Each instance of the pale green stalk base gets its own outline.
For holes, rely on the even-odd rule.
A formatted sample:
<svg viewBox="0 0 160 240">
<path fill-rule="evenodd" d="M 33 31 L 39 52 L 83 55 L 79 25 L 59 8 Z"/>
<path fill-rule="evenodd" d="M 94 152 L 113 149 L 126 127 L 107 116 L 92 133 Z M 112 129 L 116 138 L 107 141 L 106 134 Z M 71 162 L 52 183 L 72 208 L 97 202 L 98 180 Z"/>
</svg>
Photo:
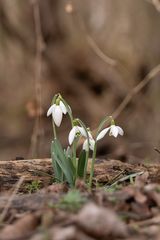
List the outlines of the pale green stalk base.
<svg viewBox="0 0 160 240">
<path fill-rule="evenodd" d="M 92 157 L 92 161 L 90 173 L 89 186 L 90 190 L 92 186 L 92 182 L 94 173 L 94 167 L 96 156 L 97 144 L 95 143 L 94 149 Z"/>
<path fill-rule="evenodd" d="M 53 129 L 54 137 L 56 140 L 57 137 L 55 125 L 53 120 L 52 119 L 52 123 Z"/>
<path fill-rule="evenodd" d="M 89 151 L 87 151 L 86 154 L 86 159 L 84 171 L 84 182 L 86 182 L 87 173 L 88 161 L 89 155 Z"/>
<path fill-rule="evenodd" d="M 75 182 L 77 178 L 77 164 L 76 151 L 77 142 L 78 141 L 74 140 L 73 145 L 73 164 L 75 168 Z"/>
</svg>

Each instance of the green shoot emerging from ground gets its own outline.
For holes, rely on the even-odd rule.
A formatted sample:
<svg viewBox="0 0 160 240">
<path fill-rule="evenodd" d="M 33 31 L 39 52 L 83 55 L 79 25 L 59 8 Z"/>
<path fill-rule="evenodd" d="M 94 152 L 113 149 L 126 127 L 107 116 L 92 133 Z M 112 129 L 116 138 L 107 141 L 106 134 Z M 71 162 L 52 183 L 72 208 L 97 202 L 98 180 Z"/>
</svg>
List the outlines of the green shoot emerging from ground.
<svg viewBox="0 0 160 240">
<path fill-rule="evenodd" d="M 83 196 L 81 194 L 78 190 L 70 190 L 66 195 L 62 197 L 58 203 L 53 207 L 55 207 L 68 211 L 76 212 L 77 211 L 82 207 L 85 202 L 86 204 L 87 199 Z"/>
<path fill-rule="evenodd" d="M 32 183 L 27 184 L 26 189 L 29 193 L 31 193 L 35 192 L 40 189 L 41 186 L 41 182 L 39 180 L 35 180 L 31 182 Z"/>
<path fill-rule="evenodd" d="M 52 120 L 54 137 L 51 146 L 51 150 L 52 162 L 54 170 L 55 177 L 58 182 L 67 182 L 71 187 L 75 187 L 76 180 L 81 177 L 86 182 L 88 162 L 89 157 L 91 152 L 92 156 L 92 160 L 89 179 L 89 186 L 91 189 L 93 179 L 94 171 L 94 167 L 96 156 L 97 146 L 97 142 L 103 138 L 108 132 L 110 136 L 117 138 L 118 134 L 123 135 L 124 133 L 122 128 L 115 125 L 115 121 L 113 120 L 112 116 L 106 116 L 101 122 L 98 127 L 94 139 L 91 132 L 79 118 L 74 118 L 72 112 L 71 108 L 68 104 L 62 97 L 60 94 L 56 94 L 53 99 L 50 107 L 47 113 L 47 117 L 48 116 L 52 115 Z M 61 144 L 59 140 L 58 141 L 57 127 L 60 127 L 62 121 L 63 115 L 66 115 L 67 113 L 69 117 L 71 122 L 71 129 L 68 137 L 69 145 L 67 149 L 63 149 Z M 84 137 L 84 141 L 81 152 L 79 156 L 77 156 L 77 148 L 79 139 Z M 107 122 L 110 126 L 106 128 L 103 128 Z"/>
</svg>

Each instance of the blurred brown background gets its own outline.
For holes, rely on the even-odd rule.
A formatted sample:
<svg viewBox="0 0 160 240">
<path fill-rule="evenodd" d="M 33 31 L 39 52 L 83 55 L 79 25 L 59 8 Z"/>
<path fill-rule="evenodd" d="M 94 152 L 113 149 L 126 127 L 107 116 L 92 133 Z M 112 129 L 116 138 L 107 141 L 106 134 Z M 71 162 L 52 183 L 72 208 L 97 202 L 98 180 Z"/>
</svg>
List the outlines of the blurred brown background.
<svg viewBox="0 0 160 240">
<path fill-rule="evenodd" d="M 158 12 L 158 1 L 156 1 L 157 6 L 153 5 L 151 1 L 141 0 L 83 0 L 34 0 L 0 0 L 0 7 L 0 160 L 13 159 L 17 157 L 31 158 L 36 157 L 50 157 L 50 142 L 52 138 L 52 130 L 51 119 L 47 119 L 46 112 L 55 93 L 60 92 L 72 107 L 76 117 L 82 118 L 85 123 L 94 129 L 105 114 L 110 114 L 118 107 L 129 91 L 141 81 L 153 67 L 160 63 L 160 12 Z M 103 157 L 114 157 L 132 162 L 137 161 L 149 161 L 158 160 L 159 156 L 154 147 L 160 148 L 160 73 L 141 91 L 137 94 L 117 118 L 117 123 L 124 128 L 125 136 L 115 139 L 107 137 L 100 143 L 98 154 Z M 59 133 L 64 145 L 67 145 L 67 135 L 70 128 L 69 122 L 65 118 Z M 108 59 L 107 56 L 113 60 Z"/>
</svg>

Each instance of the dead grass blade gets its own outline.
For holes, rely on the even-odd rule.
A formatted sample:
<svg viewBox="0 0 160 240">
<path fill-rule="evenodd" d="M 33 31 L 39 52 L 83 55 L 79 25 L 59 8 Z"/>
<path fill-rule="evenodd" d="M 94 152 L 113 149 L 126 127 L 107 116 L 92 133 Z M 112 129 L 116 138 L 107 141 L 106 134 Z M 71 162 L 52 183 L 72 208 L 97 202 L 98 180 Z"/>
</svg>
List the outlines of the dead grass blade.
<svg viewBox="0 0 160 240">
<path fill-rule="evenodd" d="M 1 224 L 4 220 L 7 214 L 9 207 L 10 207 L 13 200 L 18 191 L 24 180 L 24 179 L 23 175 L 18 181 L 16 184 L 13 192 L 8 200 L 8 202 L 7 202 L 5 207 L 2 212 L 0 216 L 0 222 Z"/>
</svg>

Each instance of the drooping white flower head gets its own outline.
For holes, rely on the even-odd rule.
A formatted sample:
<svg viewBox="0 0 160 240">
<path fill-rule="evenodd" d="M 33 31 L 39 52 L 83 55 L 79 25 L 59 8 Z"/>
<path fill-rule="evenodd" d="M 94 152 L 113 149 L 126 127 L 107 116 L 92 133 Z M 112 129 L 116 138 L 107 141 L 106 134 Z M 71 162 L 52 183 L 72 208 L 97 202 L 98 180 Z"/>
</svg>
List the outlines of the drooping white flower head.
<svg viewBox="0 0 160 240">
<path fill-rule="evenodd" d="M 91 149 L 93 152 L 96 141 L 98 141 L 104 137 L 107 133 L 109 130 L 109 128 L 106 128 L 102 130 L 98 135 L 95 142 L 95 140 L 94 140 L 90 132 L 88 132 L 89 136 L 89 148 L 88 147 L 88 140 L 86 139 L 83 144 L 83 148 L 86 152 L 87 151 L 89 150 L 87 149 Z"/>
<path fill-rule="evenodd" d="M 114 136 L 115 138 L 119 135 L 118 134 L 122 136 L 124 135 L 124 132 L 122 128 L 118 126 L 114 125 L 111 125 L 110 128 L 109 134 L 110 136 Z"/>
<path fill-rule="evenodd" d="M 83 150 L 88 151 L 89 149 L 93 151 L 95 146 L 95 141 L 89 129 L 87 129 L 89 139 L 87 139 L 84 141 L 83 146 Z M 87 134 L 83 137 L 86 137 L 87 138 Z M 88 147 L 88 143 L 89 141 L 89 145 Z"/>
<path fill-rule="evenodd" d="M 117 134 L 123 135 L 124 133 L 123 129 L 121 127 L 117 126 L 116 125 L 112 123 L 111 126 L 106 128 L 99 132 L 98 136 L 96 138 L 96 142 L 93 138 L 90 132 L 88 132 L 89 136 L 89 147 L 88 149 L 88 140 L 86 139 L 83 144 L 83 148 L 85 151 L 89 151 L 87 150 L 90 148 L 93 152 L 95 144 L 95 143 L 100 140 L 109 132 L 109 135 L 112 136 L 116 137 L 119 135 Z"/>
<path fill-rule="evenodd" d="M 68 141 L 69 139 L 69 143 L 71 146 L 77 134 L 79 134 L 85 137 L 86 135 L 86 133 L 83 127 L 78 126 L 74 126 L 71 130 L 69 134 Z"/>
<path fill-rule="evenodd" d="M 61 101 L 57 101 L 56 104 L 54 104 L 49 108 L 47 112 L 47 116 L 50 116 L 52 113 L 52 115 L 54 122 L 58 128 L 60 126 L 62 121 L 63 115 L 64 114 L 68 113 L 67 112 L 67 109 L 63 102 L 60 100 Z"/>
<path fill-rule="evenodd" d="M 89 139 L 89 148 L 88 145 L 88 140 L 86 139 L 83 144 L 83 150 L 88 151 L 90 148 L 93 152 L 95 144 L 95 140 L 90 138 Z"/>
<path fill-rule="evenodd" d="M 122 137 L 124 134 L 124 132 L 122 128 L 114 124 L 111 125 L 111 126 L 102 130 L 98 135 L 96 139 L 97 141 L 103 138 L 107 133 L 109 130 L 109 136 L 114 136 L 116 138 L 118 135 L 119 133 Z"/>
</svg>

